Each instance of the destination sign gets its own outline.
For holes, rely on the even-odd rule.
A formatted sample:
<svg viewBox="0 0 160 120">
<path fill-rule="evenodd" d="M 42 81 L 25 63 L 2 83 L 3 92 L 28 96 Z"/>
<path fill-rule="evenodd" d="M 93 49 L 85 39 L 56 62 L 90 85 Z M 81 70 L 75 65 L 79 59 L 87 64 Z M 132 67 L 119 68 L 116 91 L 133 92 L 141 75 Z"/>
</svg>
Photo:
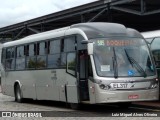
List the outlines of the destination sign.
<svg viewBox="0 0 160 120">
<path fill-rule="evenodd" d="M 97 40 L 96 43 L 98 46 L 124 46 L 137 45 L 141 43 L 135 40 Z"/>
</svg>

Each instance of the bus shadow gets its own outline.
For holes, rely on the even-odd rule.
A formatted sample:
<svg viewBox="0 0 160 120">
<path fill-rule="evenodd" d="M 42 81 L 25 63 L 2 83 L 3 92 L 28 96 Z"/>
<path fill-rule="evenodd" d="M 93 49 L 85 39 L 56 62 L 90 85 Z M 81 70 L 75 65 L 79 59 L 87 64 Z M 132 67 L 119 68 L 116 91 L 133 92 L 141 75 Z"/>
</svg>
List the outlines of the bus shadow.
<svg viewBox="0 0 160 120">
<path fill-rule="evenodd" d="M 23 102 L 29 104 L 44 106 L 47 107 L 54 107 L 62 109 L 68 109 L 72 111 L 79 111 L 90 112 L 105 113 L 107 112 L 108 113 L 114 112 L 121 111 L 121 112 L 132 111 L 131 109 L 123 107 L 119 107 L 118 105 L 114 104 L 80 104 L 80 109 L 78 110 L 72 110 L 69 105 L 70 104 L 68 104 L 64 102 L 55 101 L 43 100 L 37 100 L 27 99 Z"/>
</svg>

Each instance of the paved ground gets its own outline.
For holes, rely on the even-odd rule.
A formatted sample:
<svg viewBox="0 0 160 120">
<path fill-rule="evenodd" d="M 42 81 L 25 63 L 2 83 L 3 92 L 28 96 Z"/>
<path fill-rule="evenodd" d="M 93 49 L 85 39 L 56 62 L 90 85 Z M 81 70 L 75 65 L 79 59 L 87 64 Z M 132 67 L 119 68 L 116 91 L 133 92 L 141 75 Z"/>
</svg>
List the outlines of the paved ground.
<svg viewBox="0 0 160 120">
<path fill-rule="evenodd" d="M 127 117 L 126 116 L 131 114 L 133 115 L 134 113 L 140 116 L 141 115 L 145 113 L 150 113 L 151 112 L 155 114 L 157 114 L 156 110 L 157 111 L 160 112 L 160 109 L 159 111 L 156 109 L 147 109 L 143 108 L 131 107 L 129 109 L 125 109 L 119 108 L 115 106 L 97 105 L 83 105 L 83 106 L 82 110 L 76 111 L 66 107 L 64 103 L 59 102 L 45 101 L 35 101 L 29 100 L 25 103 L 17 103 L 15 102 L 13 97 L 11 97 L 3 95 L 0 92 L 0 111 L 4 111 L 8 112 L 12 111 L 12 114 L 17 111 L 21 113 L 21 115 L 27 111 L 28 112 L 39 112 L 43 114 L 44 111 L 48 111 L 44 114 L 49 114 L 49 116 L 53 116 L 55 117 L 36 118 L 31 118 L 33 117 L 27 118 L 22 118 L 25 119 L 39 119 L 37 120 L 45 119 L 50 120 L 54 119 L 59 120 L 59 119 L 70 120 L 70 119 L 77 120 L 83 119 L 90 120 L 98 120 L 100 119 L 105 120 L 109 119 L 110 120 L 120 120 L 118 119 L 123 120 L 128 119 L 139 120 L 143 119 L 148 120 L 158 120 L 158 117 Z M 121 112 L 123 117 L 115 117 L 119 114 L 120 114 Z M 17 120 L 21 118 L 17 117 L 19 118 L 11 118 Z M 0 118 L 0 119 L 4 119 L 5 118 Z M 6 118 L 9 119 L 11 119 L 10 118 Z"/>
<path fill-rule="evenodd" d="M 64 119 L 65 120 L 71 120 L 69 119 L 76 120 L 108 120 L 128 120 L 126 119 L 140 120 L 144 119 L 145 120 L 159 120 L 159 118 L 157 117 L 152 117 L 156 114 L 160 114 L 160 110 L 159 108 L 145 107 L 150 103 L 142 102 L 134 103 L 131 107 L 127 109 L 123 108 L 120 108 L 116 106 L 100 105 L 83 105 L 81 110 L 77 111 L 67 108 L 65 103 L 49 101 L 37 101 L 29 100 L 24 103 L 17 103 L 15 102 L 13 97 L 6 96 L 0 93 L 0 116 L 2 115 L 2 112 L 13 112 L 11 113 L 15 118 L 4 118 L 0 117 L 0 119 L 13 119 L 17 120 L 22 118 L 21 117 L 16 117 L 16 115 L 22 116 L 25 117 L 25 115 L 30 115 L 34 113 L 32 112 L 36 112 L 36 114 L 39 118 L 32 118 L 34 117 L 27 118 L 23 118 L 22 119 L 26 120 L 30 119 L 33 120 L 37 119 L 38 120 L 44 119 L 51 120 L 55 119 L 58 120 Z M 51 117 L 46 117 L 40 118 L 40 114 L 43 115 L 47 114 L 47 116 L 53 116 Z M 134 114 L 137 116 L 135 117 L 127 117 L 125 116 L 129 116 Z M 140 116 L 144 115 L 143 116 L 147 115 L 147 117 L 138 117 Z M 160 103 L 158 101 L 155 105 L 155 106 Z M 149 115 L 154 115 L 150 118 Z M 116 117 L 118 116 L 124 116 L 122 117 Z"/>
</svg>

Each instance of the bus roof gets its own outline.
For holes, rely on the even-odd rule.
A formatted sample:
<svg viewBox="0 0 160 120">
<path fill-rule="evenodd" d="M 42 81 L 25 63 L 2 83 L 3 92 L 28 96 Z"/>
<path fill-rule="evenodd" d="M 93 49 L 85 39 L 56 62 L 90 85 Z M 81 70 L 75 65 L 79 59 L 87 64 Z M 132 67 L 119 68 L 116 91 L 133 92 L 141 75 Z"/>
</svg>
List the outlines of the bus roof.
<svg viewBox="0 0 160 120">
<path fill-rule="evenodd" d="M 3 46 L 3 47 L 7 47 L 16 45 L 25 44 L 38 41 L 41 40 L 45 40 L 50 39 L 55 37 L 56 38 L 65 36 L 64 35 L 66 30 L 70 28 L 71 27 L 66 27 L 58 29 L 54 30 L 51 30 L 49 31 L 36 34 L 30 35 L 21 39 L 9 42 L 4 43 Z"/>
<path fill-rule="evenodd" d="M 72 25 L 71 28 L 79 28 L 84 31 L 88 38 L 88 39 L 99 38 L 105 37 L 116 36 L 134 37 L 136 37 L 143 38 L 143 37 L 139 32 L 134 29 L 130 28 L 126 28 L 124 25 L 116 23 L 112 23 L 98 22 L 91 22 L 89 23 L 83 23 Z"/>
<path fill-rule="evenodd" d="M 160 37 L 160 30 L 157 30 L 153 31 L 143 32 L 141 33 L 144 37 L 145 38 L 149 38 Z"/>
<path fill-rule="evenodd" d="M 126 28 L 124 25 L 116 23 L 112 23 L 98 22 L 91 22 L 89 23 L 81 23 L 58 29 L 49 31 L 36 34 L 28 36 L 29 37 L 22 38 L 22 39 L 10 42 L 4 43 L 3 47 L 15 46 L 16 45 L 25 44 L 38 41 L 41 40 L 45 40 L 53 38 L 64 37 L 66 35 L 76 34 L 79 33 L 83 35 L 85 39 L 102 38 L 114 36 L 114 37 L 119 36 L 130 37 L 134 37 L 143 38 L 143 37 L 139 32 L 135 30 L 130 28 Z"/>
</svg>

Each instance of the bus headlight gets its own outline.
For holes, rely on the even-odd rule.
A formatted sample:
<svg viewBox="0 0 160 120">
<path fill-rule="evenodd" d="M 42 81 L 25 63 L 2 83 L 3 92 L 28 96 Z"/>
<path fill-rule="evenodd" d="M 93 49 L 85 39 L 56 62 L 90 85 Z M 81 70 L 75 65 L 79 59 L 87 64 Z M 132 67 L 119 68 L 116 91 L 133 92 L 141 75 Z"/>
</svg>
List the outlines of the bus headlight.
<svg viewBox="0 0 160 120">
<path fill-rule="evenodd" d="M 101 89 L 108 90 L 111 88 L 110 85 L 108 85 L 100 84 L 99 86 Z"/>
</svg>

